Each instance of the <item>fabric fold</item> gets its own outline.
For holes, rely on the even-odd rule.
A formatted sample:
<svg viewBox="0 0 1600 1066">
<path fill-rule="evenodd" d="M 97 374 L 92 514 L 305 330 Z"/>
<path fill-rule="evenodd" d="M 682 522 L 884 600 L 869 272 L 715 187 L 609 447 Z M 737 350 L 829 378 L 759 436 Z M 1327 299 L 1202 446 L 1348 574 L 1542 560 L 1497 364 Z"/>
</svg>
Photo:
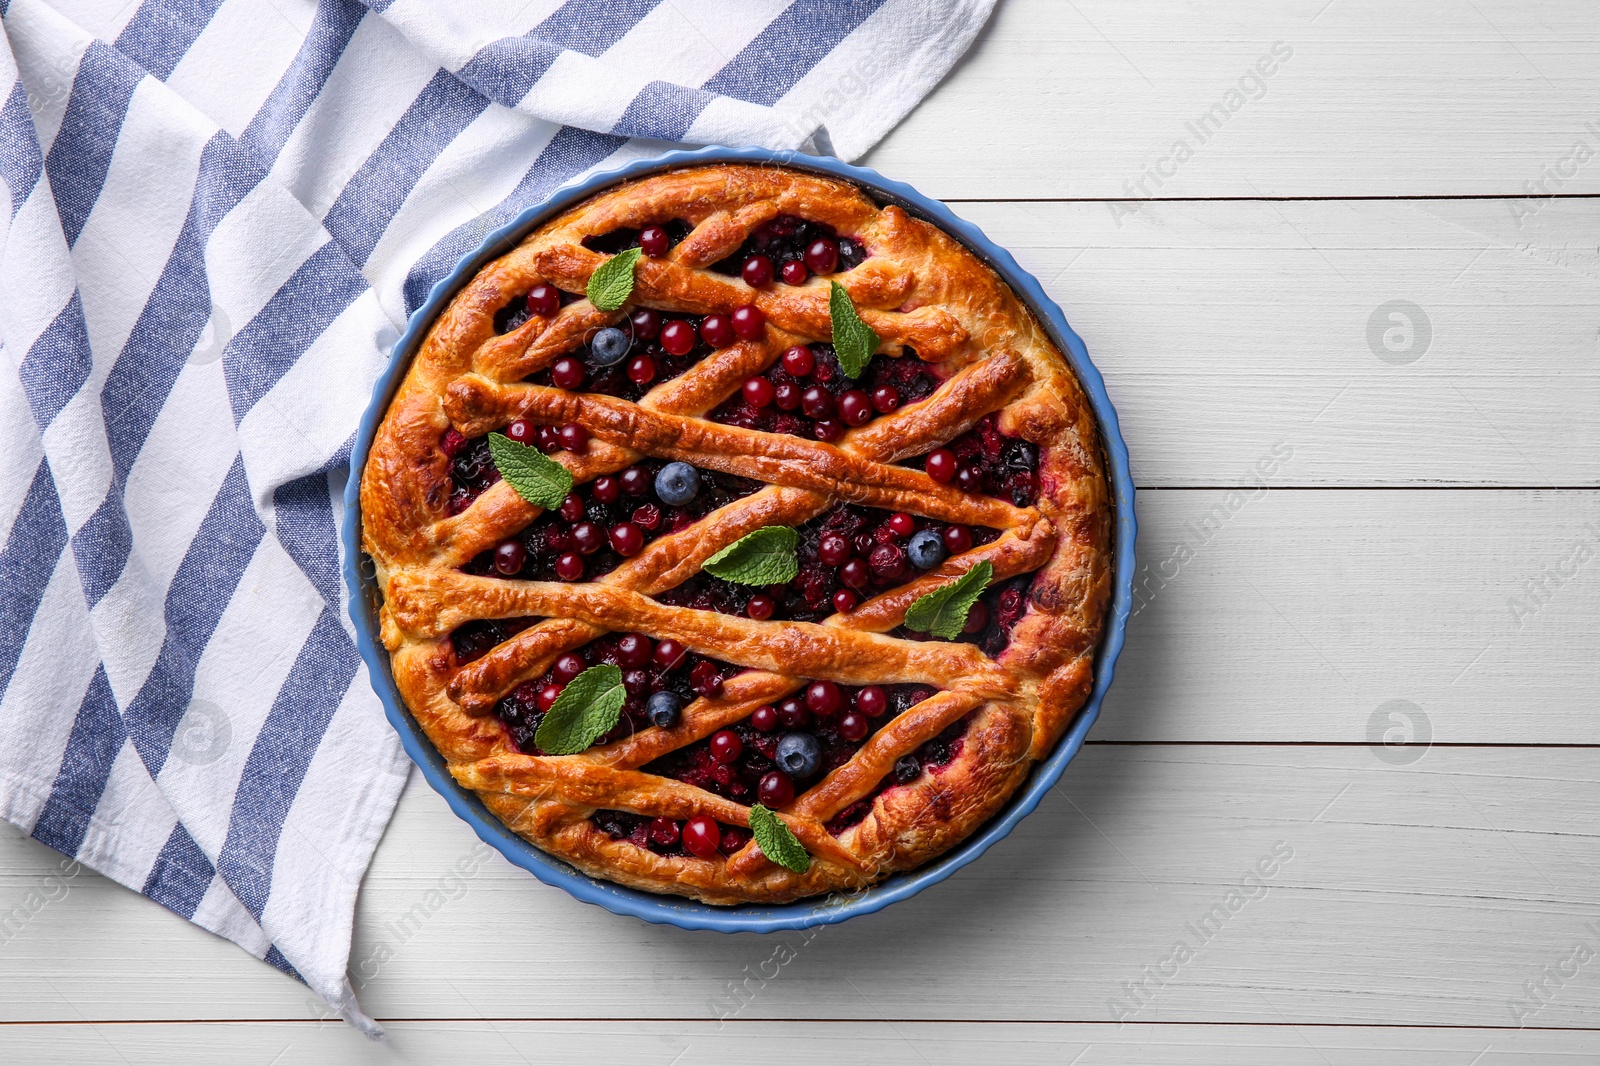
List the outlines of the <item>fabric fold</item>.
<svg viewBox="0 0 1600 1066">
<path fill-rule="evenodd" d="M 377 1036 L 346 979 L 356 892 L 410 769 L 357 657 L 340 570 L 339 524 L 352 434 L 407 315 L 481 237 L 568 180 L 670 142 L 714 142 L 863 152 L 938 79 L 980 28 L 993 0 L 944 5 L 903 0 L 715 0 L 687 6 L 646 0 L 543 0 L 468 19 L 445 5 L 318 0 L 75 2 L 70 19 L 47 0 L 0 0 L 0 182 L 4 204 L 0 272 L 0 817 L 304 982 L 346 1019 Z"/>
</svg>

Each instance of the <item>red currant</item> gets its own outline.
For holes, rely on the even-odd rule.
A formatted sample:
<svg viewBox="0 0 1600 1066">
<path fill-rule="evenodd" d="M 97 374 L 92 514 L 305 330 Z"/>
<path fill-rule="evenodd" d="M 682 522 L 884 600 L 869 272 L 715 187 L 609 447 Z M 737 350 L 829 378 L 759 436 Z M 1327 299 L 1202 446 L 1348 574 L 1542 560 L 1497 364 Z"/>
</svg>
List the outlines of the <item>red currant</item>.
<svg viewBox="0 0 1600 1066">
<path fill-rule="evenodd" d="M 746 612 L 751 619 L 758 620 L 766 620 L 772 617 L 776 609 L 776 603 L 772 597 L 762 594 L 758 594 L 751 597 L 747 603 Z"/>
<path fill-rule="evenodd" d="M 834 401 L 832 395 L 826 389 L 819 386 L 812 386 L 804 391 L 801 398 L 801 407 L 804 414 L 809 418 L 821 420 L 827 419 L 834 413 Z"/>
<path fill-rule="evenodd" d="M 553 677 L 556 682 L 564 685 L 579 676 L 588 667 L 584 657 L 575 653 L 569 653 L 557 658 L 552 670 Z"/>
<path fill-rule="evenodd" d="M 620 481 L 615 477 L 608 475 L 603 475 L 595 480 L 591 487 L 592 495 L 596 501 L 608 504 L 614 502 L 619 498 L 621 491 Z"/>
<path fill-rule="evenodd" d="M 942 538 L 949 554 L 957 554 L 969 550 L 973 544 L 973 537 L 969 527 L 954 525 L 945 528 Z"/>
<path fill-rule="evenodd" d="M 544 452 L 549 453 L 560 450 L 562 446 L 559 429 L 553 426 L 541 426 L 537 428 L 536 438 L 538 447 Z"/>
<path fill-rule="evenodd" d="M 653 657 L 656 666 L 664 671 L 671 670 L 680 664 L 687 652 L 687 648 L 679 642 L 669 638 L 661 641 L 656 645 Z"/>
<path fill-rule="evenodd" d="M 635 509 L 631 517 L 632 522 L 647 531 L 653 531 L 660 526 L 662 516 L 659 508 L 653 504 L 645 504 Z"/>
<path fill-rule="evenodd" d="M 659 259 L 666 255 L 670 249 L 671 244 L 670 237 L 666 230 L 659 226 L 650 226 L 643 229 L 639 235 L 639 242 L 644 255 L 654 259 Z"/>
<path fill-rule="evenodd" d="M 781 771 L 776 770 L 763 775 L 758 786 L 758 800 L 767 807 L 776 809 L 786 806 L 794 800 L 794 786 L 789 776 Z"/>
<path fill-rule="evenodd" d="M 875 389 L 871 396 L 873 406 L 878 413 L 885 414 L 895 411 L 900 403 L 899 391 L 892 385 L 882 385 Z"/>
<path fill-rule="evenodd" d="M 827 566 L 838 566 L 847 561 L 851 553 L 851 546 L 847 538 L 837 533 L 830 533 L 820 537 L 818 549 L 820 561 Z"/>
<path fill-rule="evenodd" d="M 815 367 L 815 356 L 808 346 L 798 345 L 789 348 L 782 355 L 781 362 L 784 370 L 794 377 L 801 378 L 808 376 L 812 373 Z"/>
<path fill-rule="evenodd" d="M 706 315 L 700 325 L 700 337 L 706 344 L 715 349 L 725 348 L 735 341 L 735 332 L 729 317 L 719 314 Z"/>
<path fill-rule="evenodd" d="M 623 522 L 612 527 L 609 534 L 610 545 L 622 556 L 629 557 L 637 554 L 644 546 L 643 531 L 631 522 Z"/>
<path fill-rule="evenodd" d="M 814 436 L 822 442 L 833 443 L 843 438 L 847 428 L 843 422 L 836 419 L 825 419 L 815 423 L 813 427 Z"/>
<path fill-rule="evenodd" d="M 807 709 L 820 717 L 829 717 L 837 713 L 842 705 L 842 694 L 838 685 L 830 681 L 813 681 L 805 690 L 804 699 Z"/>
<path fill-rule="evenodd" d="M 795 383 L 785 382 L 776 386 L 774 390 L 774 402 L 780 410 L 789 411 L 794 410 L 800 406 L 802 390 Z"/>
<path fill-rule="evenodd" d="M 809 276 L 809 272 L 804 262 L 799 260 L 791 260 L 783 263 L 780 273 L 784 282 L 789 285 L 795 286 L 804 285 Z"/>
<path fill-rule="evenodd" d="M 565 581 L 575 581 L 581 579 L 584 573 L 584 565 L 580 555 L 573 553 L 565 553 L 558 557 L 555 564 L 555 570 L 558 577 Z"/>
<path fill-rule="evenodd" d="M 548 712 L 559 697 L 565 686 L 557 684 L 549 684 L 539 690 L 536 702 L 537 708 L 542 712 Z"/>
<path fill-rule="evenodd" d="M 619 638 L 617 648 L 618 665 L 628 669 L 639 669 L 649 662 L 654 649 L 650 637 L 637 633 L 628 633 Z"/>
<path fill-rule="evenodd" d="M 733 331 L 738 338 L 745 340 L 757 340 L 763 335 L 766 315 L 754 304 L 746 304 L 735 308 L 730 317 Z"/>
<path fill-rule="evenodd" d="M 838 723 L 838 733 L 844 739 L 851 742 L 858 742 L 865 738 L 870 730 L 870 726 L 866 717 L 860 714 L 852 712 L 844 715 Z"/>
<path fill-rule="evenodd" d="M 812 719 L 801 698 L 789 698 L 778 704 L 777 711 L 781 724 L 786 728 L 792 730 L 804 729 Z"/>
<path fill-rule="evenodd" d="M 755 255 L 746 260 L 741 269 L 741 275 L 746 284 L 755 289 L 764 289 L 772 284 L 774 277 L 774 267 L 771 259 L 761 255 Z"/>
<path fill-rule="evenodd" d="M 561 446 L 572 453 L 581 454 L 585 452 L 589 438 L 588 432 L 582 425 L 575 423 L 567 423 L 560 427 L 559 433 Z"/>
<path fill-rule="evenodd" d="M 526 304 L 529 313 L 539 317 L 552 318 L 560 309 L 560 292 L 553 285 L 541 284 L 533 287 L 528 294 Z"/>
<path fill-rule="evenodd" d="M 675 356 L 685 356 L 694 348 L 697 339 L 692 324 L 682 320 L 674 320 L 664 324 L 660 331 L 660 343 L 667 352 Z"/>
<path fill-rule="evenodd" d="M 891 532 L 898 538 L 910 537 L 915 531 L 915 521 L 911 515 L 903 512 L 896 512 L 886 521 Z"/>
<path fill-rule="evenodd" d="M 524 419 L 517 419 L 505 427 L 504 435 L 512 441 L 525 444 L 531 444 L 536 437 L 537 431 L 533 424 Z"/>
<path fill-rule="evenodd" d="M 581 519 L 585 513 L 585 507 L 581 498 L 575 493 L 569 493 L 560 506 L 558 513 L 560 517 L 568 522 L 575 522 Z"/>
<path fill-rule="evenodd" d="M 649 355 L 638 355 L 631 359 L 626 370 L 628 378 L 636 384 L 645 385 L 654 380 L 657 370 L 654 360 Z"/>
<path fill-rule="evenodd" d="M 812 242 L 805 251 L 805 263 L 811 272 L 818 274 L 834 273 L 838 265 L 838 243 L 831 238 L 821 237 Z"/>
<path fill-rule="evenodd" d="M 596 523 L 586 521 L 575 524 L 571 532 L 572 543 L 579 553 L 586 555 L 592 554 L 599 550 L 604 544 L 604 538 L 602 530 Z"/>
<path fill-rule="evenodd" d="M 972 605 L 968 613 L 962 632 L 966 634 L 974 634 L 980 632 L 986 627 L 989 620 L 989 611 L 987 605 L 980 600 Z"/>
<path fill-rule="evenodd" d="M 646 495 L 651 489 L 653 480 L 651 476 L 643 467 L 633 466 L 624 470 L 618 477 L 621 489 L 626 494 L 637 497 Z"/>
<path fill-rule="evenodd" d="M 629 319 L 636 340 L 648 342 L 656 339 L 660 334 L 662 327 L 662 317 L 659 311 L 649 308 L 639 308 L 633 312 Z"/>
<path fill-rule="evenodd" d="M 834 592 L 832 599 L 832 605 L 835 611 L 842 614 L 849 613 L 857 606 L 857 598 L 855 594 L 845 588 Z"/>
<path fill-rule="evenodd" d="M 742 389 L 743 397 L 752 407 L 763 408 L 773 404 L 775 389 L 769 380 L 763 377 L 752 377 L 745 382 Z"/>
<path fill-rule="evenodd" d="M 779 727 L 780 721 L 777 709 L 770 705 L 764 705 L 752 713 L 750 722 L 753 727 L 764 733 L 771 733 Z"/>
<path fill-rule="evenodd" d="M 840 417 L 849 425 L 854 426 L 862 425 L 871 420 L 874 412 L 869 395 L 862 389 L 853 389 L 841 394 L 838 403 Z"/>
<path fill-rule="evenodd" d="M 930 478 L 938 483 L 945 484 L 953 480 L 957 473 L 957 461 L 953 452 L 947 449 L 940 448 L 932 452 L 927 456 L 925 464 L 926 471 Z"/>
<path fill-rule="evenodd" d="M 957 473 L 955 481 L 958 488 L 965 492 L 975 493 L 981 490 L 983 483 L 983 474 L 981 469 L 975 465 L 963 468 Z"/>
<path fill-rule="evenodd" d="M 872 685 L 861 688 L 856 694 L 853 701 L 856 711 L 870 718 L 876 718 L 882 716 L 886 711 L 888 706 L 886 692 L 879 686 Z"/>
<path fill-rule="evenodd" d="M 556 362 L 551 369 L 551 376 L 552 382 L 556 387 L 568 390 L 574 390 L 580 387 L 584 382 L 586 375 L 585 367 L 580 360 L 570 357 L 564 357 Z"/>
<path fill-rule="evenodd" d="M 853 589 L 859 590 L 865 587 L 870 581 L 870 569 L 866 560 L 856 557 L 848 560 L 840 569 L 840 580 L 846 585 Z"/>
<path fill-rule="evenodd" d="M 700 815 L 687 820 L 682 830 L 682 841 L 686 850 L 696 857 L 709 858 L 719 853 L 720 830 L 716 822 L 710 816 Z"/>
<path fill-rule="evenodd" d="M 501 543 L 496 549 L 494 555 L 494 565 L 497 571 L 506 576 L 513 576 L 520 572 L 526 560 L 526 549 L 521 542 L 513 539 Z"/>
<path fill-rule="evenodd" d="M 733 763 L 742 754 L 743 744 L 737 734 L 730 730 L 721 730 L 713 735 L 710 739 L 709 746 L 712 757 L 717 761 L 724 764 Z"/>
</svg>

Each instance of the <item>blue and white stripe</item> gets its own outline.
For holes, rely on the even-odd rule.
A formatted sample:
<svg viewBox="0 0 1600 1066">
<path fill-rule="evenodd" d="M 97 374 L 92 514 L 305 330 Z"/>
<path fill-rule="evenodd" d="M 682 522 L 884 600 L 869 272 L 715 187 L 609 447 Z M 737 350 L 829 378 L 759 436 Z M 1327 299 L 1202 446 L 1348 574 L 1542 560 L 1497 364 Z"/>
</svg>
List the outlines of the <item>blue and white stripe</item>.
<svg viewBox="0 0 1600 1066">
<path fill-rule="evenodd" d="M 344 610 L 336 531 L 351 434 L 398 329 L 434 283 L 490 229 L 565 181 L 673 140 L 861 153 L 903 115 L 969 44 L 994 0 L 531 0 L 523 5 L 419 0 L 0 0 L 0 200 L 0 486 L 0 814 L 46 842 L 299 977 L 349 1017 L 363 1022 L 344 978 L 356 890 L 408 768 L 361 671 Z"/>
</svg>

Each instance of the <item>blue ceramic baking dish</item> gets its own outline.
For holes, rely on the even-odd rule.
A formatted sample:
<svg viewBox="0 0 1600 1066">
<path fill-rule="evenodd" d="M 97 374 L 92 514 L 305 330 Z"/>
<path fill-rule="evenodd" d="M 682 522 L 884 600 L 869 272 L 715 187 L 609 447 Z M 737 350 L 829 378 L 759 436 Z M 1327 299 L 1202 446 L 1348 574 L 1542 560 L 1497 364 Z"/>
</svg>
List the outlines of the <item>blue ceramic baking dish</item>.
<svg viewBox="0 0 1600 1066">
<path fill-rule="evenodd" d="M 566 186 L 495 231 L 432 289 L 396 344 L 388 368 L 379 379 L 353 444 L 343 532 L 344 570 L 359 649 L 387 715 L 426 780 L 485 842 L 544 882 L 612 912 L 689 929 L 768 932 L 834 923 L 879 910 L 941 881 L 980 856 L 1036 807 L 1080 748 L 1099 711 L 1123 643 L 1132 600 L 1135 537 L 1134 488 L 1115 410 L 1083 343 L 1036 280 L 972 224 L 958 218 L 945 205 L 867 169 L 828 158 L 747 148 L 710 147 L 639 160 Z M 856 893 L 775 906 L 714 907 L 689 900 L 643 892 L 591 878 L 519 838 L 495 818 L 473 794 L 459 787 L 399 696 L 378 633 L 378 591 L 361 553 L 359 479 L 378 425 L 434 318 L 483 265 L 509 251 L 530 231 L 560 211 L 617 182 L 675 168 L 722 162 L 775 164 L 832 175 L 853 182 L 880 203 L 894 203 L 955 236 L 1003 277 L 1038 316 L 1077 374 L 1098 418 L 1115 512 L 1113 593 L 1108 624 L 1096 662 L 1093 691 L 1065 738 L 996 817 L 939 860 Z"/>
</svg>

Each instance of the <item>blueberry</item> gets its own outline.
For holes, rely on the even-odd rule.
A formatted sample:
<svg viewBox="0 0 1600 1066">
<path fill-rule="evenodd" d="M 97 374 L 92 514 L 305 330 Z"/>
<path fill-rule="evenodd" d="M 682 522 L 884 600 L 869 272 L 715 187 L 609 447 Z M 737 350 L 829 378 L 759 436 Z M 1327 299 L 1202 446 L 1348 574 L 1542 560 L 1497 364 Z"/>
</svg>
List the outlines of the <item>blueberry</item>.
<svg viewBox="0 0 1600 1066">
<path fill-rule="evenodd" d="M 794 778 L 804 778 L 813 775 L 819 769 L 821 756 L 819 744 L 814 737 L 806 733 L 789 733 L 779 740 L 776 750 L 776 760 L 779 766 Z"/>
<path fill-rule="evenodd" d="M 894 769 L 895 781 L 900 784 L 908 784 L 916 779 L 921 774 L 921 764 L 915 755 L 906 755 L 897 760 Z"/>
<path fill-rule="evenodd" d="M 590 342 L 591 356 L 594 362 L 603 366 L 616 364 L 626 357 L 631 347 L 631 342 L 628 336 L 623 330 L 613 327 L 607 327 L 598 331 Z"/>
<path fill-rule="evenodd" d="M 682 698 L 670 691 L 662 690 L 651 694 L 646 705 L 646 713 L 652 724 L 659 728 L 671 728 L 678 723 L 683 703 Z"/>
<path fill-rule="evenodd" d="M 700 478 L 697 469 L 685 462 L 675 461 L 667 464 L 658 472 L 655 481 L 655 491 L 661 501 L 670 506 L 682 506 L 688 504 L 697 496 L 700 489 Z"/>
<path fill-rule="evenodd" d="M 915 534 L 907 544 L 906 553 L 911 563 L 920 569 L 929 569 L 936 566 L 945 559 L 946 552 L 941 535 L 932 530 L 924 530 Z"/>
</svg>

